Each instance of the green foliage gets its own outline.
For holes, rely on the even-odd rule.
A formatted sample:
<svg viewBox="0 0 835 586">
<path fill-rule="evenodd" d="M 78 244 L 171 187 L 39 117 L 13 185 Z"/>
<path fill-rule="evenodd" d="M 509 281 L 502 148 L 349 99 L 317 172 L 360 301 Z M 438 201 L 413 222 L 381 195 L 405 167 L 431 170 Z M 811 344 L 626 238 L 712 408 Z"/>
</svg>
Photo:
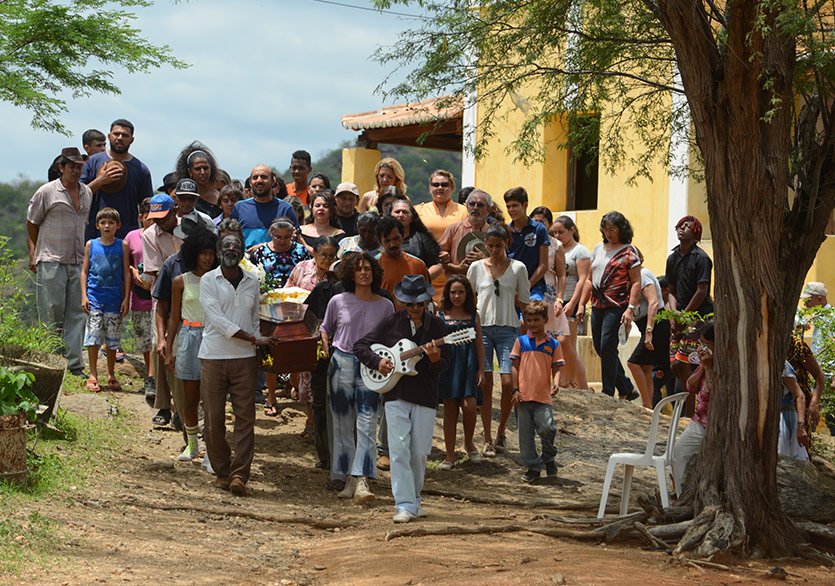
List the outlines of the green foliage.
<svg viewBox="0 0 835 586">
<path fill-rule="evenodd" d="M 814 328 L 816 342 L 813 349 L 814 355 L 825 375 L 826 383 L 822 392 L 822 399 L 820 404 L 821 412 L 835 417 L 835 370 L 835 307 L 829 306 L 817 306 L 808 308 L 800 308 L 797 313 L 796 328 L 801 336 L 806 329 Z"/>
<path fill-rule="evenodd" d="M 77 0 L 70 2 L 47 0 L 6 0 L 0 3 L 0 99 L 32 111 L 32 127 L 70 134 L 60 121 L 60 116 L 67 111 L 65 100 L 57 96 L 66 90 L 75 98 L 96 93 L 119 94 L 119 89 L 112 81 L 114 67 L 123 68 L 130 72 L 145 72 L 163 65 L 184 68 L 187 64 L 172 57 L 168 46 L 158 47 L 141 38 L 141 31 L 130 25 L 136 17 L 132 10 L 152 5 L 149 0 Z"/>
<path fill-rule="evenodd" d="M 692 312 L 678 311 L 670 309 L 664 309 L 656 314 L 654 321 L 654 324 L 662 320 L 670 320 L 682 326 L 693 326 L 701 322 L 707 322 L 713 318 L 713 313 L 709 314 L 703 317 L 697 312 Z"/>
<path fill-rule="evenodd" d="M 460 180 L 461 154 L 457 152 L 444 151 L 397 145 L 379 144 L 382 158 L 391 157 L 396 159 L 403 166 L 409 195 L 413 204 L 429 201 L 431 197 L 429 193 L 429 179 L 432 172 L 438 169 L 445 169 L 449 171 L 455 176 L 457 189 L 461 189 Z M 341 182 L 342 168 L 342 149 L 354 146 L 347 141 L 338 148 L 330 151 L 319 157 L 312 160 L 313 173 L 321 172 L 328 176 L 333 189 Z M 288 168 L 282 175 L 286 181 L 292 181 Z"/>
<path fill-rule="evenodd" d="M 7 247 L 8 238 L 0 235 L 0 341 L 5 344 L 12 344 L 46 352 L 54 352 L 61 348 L 62 340 L 50 329 L 49 324 L 42 324 L 36 320 L 28 319 L 26 313 L 33 306 L 30 302 L 31 294 L 27 293 L 23 282 L 22 272 L 19 268 L 20 262 Z"/>
<path fill-rule="evenodd" d="M 25 413 L 29 422 L 34 422 L 39 401 L 30 389 L 34 380 L 34 375 L 25 371 L 15 374 L 0 365 L 0 416 L 13 415 L 21 412 Z"/>
<path fill-rule="evenodd" d="M 44 181 L 37 181 L 25 178 L 21 176 L 8 183 L 0 181 L 0 233 L 8 238 L 7 246 L 15 258 L 26 258 L 28 254 L 25 220 L 28 204 L 32 196 Z M 47 170 L 45 165 L 43 171 L 45 179 Z"/>
</svg>

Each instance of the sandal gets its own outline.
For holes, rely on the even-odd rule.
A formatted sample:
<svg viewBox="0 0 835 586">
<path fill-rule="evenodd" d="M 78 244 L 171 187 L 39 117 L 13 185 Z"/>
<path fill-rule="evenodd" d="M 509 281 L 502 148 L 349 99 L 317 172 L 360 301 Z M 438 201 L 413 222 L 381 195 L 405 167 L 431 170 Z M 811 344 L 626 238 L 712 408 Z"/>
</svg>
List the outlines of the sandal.
<svg viewBox="0 0 835 586">
<path fill-rule="evenodd" d="M 276 417 L 278 414 L 278 407 L 276 403 L 271 404 L 269 403 L 265 403 L 264 410 L 264 415 L 270 417 Z"/>
<path fill-rule="evenodd" d="M 171 414 L 170 410 L 159 410 L 157 414 L 152 418 L 152 423 L 159 426 L 165 426 L 169 424 L 171 420 Z"/>
<path fill-rule="evenodd" d="M 101 388 L 97 379 L 88 379 L 86 383 L 86 389 L 92 392 L 100 392 Z"/>
<path fill-rule="evenodd" d="M 307 420 L 304 430 L 300 433 L 300 438 L 305 439 L 312 437 L 315 432 L 315 427 L 312 421 Z"/>
<path fill-rule="evenodd" d="M 122 391 L 122 387 L 118 380 L 115 378 L 109 378 L 108 381 L 107 385 L 109 390 L 114 391 Z"/>
</svg>

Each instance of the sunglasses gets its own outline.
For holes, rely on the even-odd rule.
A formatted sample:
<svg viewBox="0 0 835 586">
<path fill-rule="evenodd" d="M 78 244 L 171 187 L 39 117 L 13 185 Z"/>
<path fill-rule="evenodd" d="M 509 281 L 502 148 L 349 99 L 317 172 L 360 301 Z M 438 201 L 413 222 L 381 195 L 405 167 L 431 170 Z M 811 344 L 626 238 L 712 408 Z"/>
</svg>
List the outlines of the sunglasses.
<svg viewBox="0 0 835 586">
<path fill-rule="evenodd" d="M 430 185 L 435 188 L 437 188 L 441 187 L 446 188 L 450 186 L 450 183 L 446 182 L 434 182 L 430 183 Z"/>
<path fill-rule="evenodd" d="M 405 303 L 406 308 L 415 307 L 422 307 L 426 305 L 426 304 L 425 300 L 421 302 L 409 302 Z"/>
<path fill-rule="evenodd" d="M 486 203 L 482 202 L 467 202 L 466 206 L 481 208 L 486 207 Z"/>
<path fill-rule="evenodd" d="M 497 280 L 493 280 L 494 292 L 496 296 L 500 296 L 500 285 L 499 280 L 495 279 Z"/>
</svg>

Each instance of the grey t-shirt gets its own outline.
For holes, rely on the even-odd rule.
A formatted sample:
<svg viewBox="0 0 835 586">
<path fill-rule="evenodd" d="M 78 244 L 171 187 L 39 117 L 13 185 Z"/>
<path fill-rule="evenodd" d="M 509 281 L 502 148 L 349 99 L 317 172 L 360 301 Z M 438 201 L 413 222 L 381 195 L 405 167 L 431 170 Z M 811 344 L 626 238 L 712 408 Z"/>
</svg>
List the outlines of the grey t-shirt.
<svg viewBox="0 0 835 586">
<path fill-rule="evenodd" d="M 564 295 L 565 301 L 569 300 L 573 296 L 578 280 L 577 261 L 584 259 L 591 259 L 591 252 L 582 244 L 576 243 L 571 249 L 565 251 L 566 269 L 566 287 Z"/>
<path fill-rule="evenodd" d="M 661 311 L 665 308 L 660 285 L 655 275 L 649 270 L 649 269 L 641 267 L 641 288 L 642 290 L 650 284 L 654 284 L 658 303 L 658 307 L 657 311 Z M 648 301 L 642 293 L 639 299 L 638 310 L 634 315 L 635 321 L 642 319 L 648 315 Z"/>
</svg>

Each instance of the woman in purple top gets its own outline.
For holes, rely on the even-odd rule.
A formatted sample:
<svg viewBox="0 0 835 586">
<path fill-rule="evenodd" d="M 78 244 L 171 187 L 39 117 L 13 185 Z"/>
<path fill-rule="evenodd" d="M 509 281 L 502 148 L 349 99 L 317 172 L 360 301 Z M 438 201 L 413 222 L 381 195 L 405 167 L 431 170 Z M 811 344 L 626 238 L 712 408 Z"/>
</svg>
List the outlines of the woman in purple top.
<svg viewBox="0 0 835 586">
<path fill-rule="evenodd" d="M 328 304 L 320 329 L 324 351 L 333 348 L 329 372 L 329 406 L 332 418 L 331 475 L 332 486 L 344 485 L 338 497 L 351 498 L 357 503 L 371 502 L 375 498 L 368 488 L 366 478 L 376 478 L 376 424 L 380 395 L 366 388 L 359 375 L 359 362 L 352 352 L 355 342 L 370 332 L 383 320 L 394 313 L 394 307 L 390 301 L 374 293 L 379 288 L 382 278 L 382 269 L 374 258 L 366 253 L 352 253 L 346 255 L 340 264 L 340 275 L 345 292 L 334 296 Z"/>
</svg>

